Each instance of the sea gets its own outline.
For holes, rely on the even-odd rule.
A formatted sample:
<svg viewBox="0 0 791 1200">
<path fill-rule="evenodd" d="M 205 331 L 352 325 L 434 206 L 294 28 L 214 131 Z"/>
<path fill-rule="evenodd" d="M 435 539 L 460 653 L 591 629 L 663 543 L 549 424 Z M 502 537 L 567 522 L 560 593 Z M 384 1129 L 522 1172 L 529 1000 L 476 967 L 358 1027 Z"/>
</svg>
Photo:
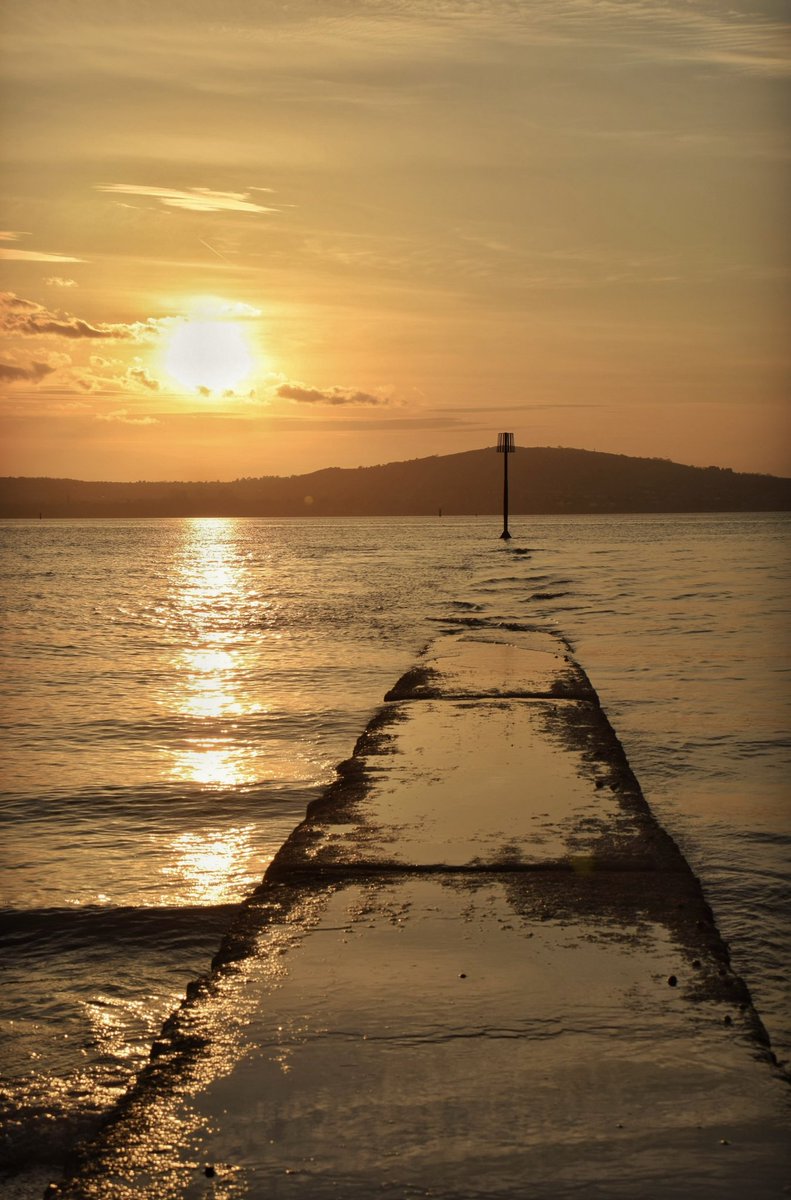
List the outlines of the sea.
<svg viewBox="0 0 791 1200">
<path fill-rule="evenodd" d="M 593 683 L 656 816 L 679 843 L 703 888 L 782 1063 L 791 1064 L 790 901 L 791 516 L 783 514 L 512 516 L 512 541 L 501 540 L 498 518 L 37 520 L 0 522 L 2 589 L 2 776 L 0 864 L 0 1150 L 6 1195 L 38 1198 L 76 1142 L 89 1135 L 146 1061 L 152 1040 L 191 980 L 205 971 L 242 898 L 257 886 L 272 856 L 333 776 L 389 688 L 436 636 L 453 631 L 540 629 L 565 637 Z"/>
</svg>

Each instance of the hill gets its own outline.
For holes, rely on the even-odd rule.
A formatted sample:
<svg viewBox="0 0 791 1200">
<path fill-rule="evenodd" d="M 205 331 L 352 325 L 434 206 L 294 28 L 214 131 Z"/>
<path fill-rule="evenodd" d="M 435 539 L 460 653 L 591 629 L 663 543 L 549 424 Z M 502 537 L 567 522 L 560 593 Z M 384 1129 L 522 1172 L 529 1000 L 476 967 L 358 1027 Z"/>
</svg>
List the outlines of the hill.
<svg viewBox="0 0 791 1200">
<path fill-rule="evenodd" d="M 90 482 L 66 479 L 12 477 L 0 478 L 0 517 L 138 517 L 161 516 L 345 516 L 432 515 L 441 508 L 446 516 L 497 513 L 502 505 L 502 456 L 488 449 L 352 469 L 330 468 L 299 476 L 250 478 L 226 482 Z M 739 473 L 720 467 L 696 468 L 661 459 L 646 459 L 576 449 L 520 447 L 510 460 L 510 507 L 512 514 L 564 514 L 633 512 L 791 511 L 791 479 L 766 475 Z"/>
</svg>

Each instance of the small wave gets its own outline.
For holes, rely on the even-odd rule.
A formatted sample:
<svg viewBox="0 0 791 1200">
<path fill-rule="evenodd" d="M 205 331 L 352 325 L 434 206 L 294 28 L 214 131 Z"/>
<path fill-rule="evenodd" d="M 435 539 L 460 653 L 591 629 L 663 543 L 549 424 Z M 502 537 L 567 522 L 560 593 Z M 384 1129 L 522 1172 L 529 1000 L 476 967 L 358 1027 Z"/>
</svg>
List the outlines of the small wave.
<svg viewBox="0 0 791 1200">
<path fill-rule="evenodd" d="M 13 956 L 15 960 L 48 958 L 55 952 L 89 952 L 95 947 L 101 949 L 122 944 L 128 949 L 138 946 L 149 951 L 155 942 L 160 948 L 172 947 L 182 951 L 217 943 L 228 926 L 238 906 L 233 904 L 195 907 L 105 907 L 91 906 L 63 909 L 2 910 L 2 930 L 0 946 L 4 955 Z"/>
<path fill-rule="evenodd" d="M 303 809 L 318 793 L 322 786 L 320 782 L 310 786 L 295 786 L 292 782 L 262 780 L 245 788 L 238 785 L 221 790 L 210 787 L 191 787 L 180 781 L 133 787 L 107 785 L 99 788 L 53 790 L 45 794 L 5 793 L 3 797 L 3 822 L 35 825 L 49 821 L 104 821 L 109 814 L 119 827 L 139 816 L 166 816 L 169 825 L 183 829 L 185 821 L 203 820 L 209 815 L 215 823 L 228 819 L 249 818 L 251 811 L 251 793 L 254 793 L 258 817 L 270 821 Z"/>
<path fill-rule="evenodd" d="M 523 584 L 525 581 L 523 576 L 510 575 L 508 576 L 484 577 L 477 581 L 476 587 L 491 586 L 496 587 L 504 583 L 518 583 Z"/>
<path fill-rule="evenodd" d="M 92 746 L 104 741 L 122 741 L 127 744 L 153 741 L 159 744 L 198 737 L 218 740 L 227 737 L 239 742 L 242 736 L 293 737 L 309 735 L 312 731 L 326 728 L 327 714 L 321 711 L 306 712 L 270 709 L 219 717 L 183 715 L 174 713 L 138 720 L 108 718 L 94 721 L 63 723 L 59 730 L 59 737 L 64 744 L 86 744 Z"/>
<path fill-rule="evenodd" d="M 434 623 L 459 627 L 477 628 L 486 626 L 491 623 L 485 618 L 474 617 L 450 616 L 439 617 L 429 616 L 427 620 Z"/>
</svg>

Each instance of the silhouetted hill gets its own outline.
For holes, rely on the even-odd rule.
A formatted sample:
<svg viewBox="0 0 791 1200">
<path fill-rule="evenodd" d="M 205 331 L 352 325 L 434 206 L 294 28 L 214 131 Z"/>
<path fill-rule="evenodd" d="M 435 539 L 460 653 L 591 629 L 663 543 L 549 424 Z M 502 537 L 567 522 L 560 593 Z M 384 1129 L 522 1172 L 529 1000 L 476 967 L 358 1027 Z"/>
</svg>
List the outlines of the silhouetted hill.
<svg viewBox="0 0 791 1200">
<path fill-rule="evenodd" d="M 0 515 L 7 517 L 53 517 L 430 515 L 442 508 L 444 515 L 499 513 L 502 505 L 502 458 L 493 448 L 353 469 L 329 468 L 301 476 L 249 478 L 226 482 L 159 482 L 113 483 L 44 478 L 0 478 Z M 509 460 L 511 513 L 573 513 L 791 510 L 791 479 L 766 475 L 737 473 L 727 468 L 686 466 L 661 459 L 647 459 L 565 448 L 521 448 Z"/>
</svg>

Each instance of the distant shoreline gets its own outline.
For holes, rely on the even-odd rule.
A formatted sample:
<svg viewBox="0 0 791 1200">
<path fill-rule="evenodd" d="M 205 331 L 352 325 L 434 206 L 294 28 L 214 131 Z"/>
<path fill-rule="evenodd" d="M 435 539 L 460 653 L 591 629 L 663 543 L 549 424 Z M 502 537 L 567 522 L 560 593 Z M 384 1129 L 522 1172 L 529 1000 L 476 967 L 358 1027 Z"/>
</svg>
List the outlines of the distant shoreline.
<svg viewBox="0 0 791 1200">
<path fill-rule="evenodd" d="M 299 476 L 273 476 L 221 482 L 116 482 L 24 477 L 0 477 L 0 518 L 127 517 L 422 517 L 494 515 L 501 511 L 502 459 L 492 448 L 368 467 L 326 469 Z M 564 516 L 666 513 L 791 512 L 791 478 L 743 473 L 720 467 L 691 467 L 661 459 L 636 458 L 577 449 L 518 447 L 510 469 L 510 513 L 516 515 L 559 515 Z"/>
<path fill-rule="evenodd" d="M 0 513 L 0 520 L 10 522 L 67 521 L 111 521 L 226 520 L 315 521 L 352 520 L 364 522 L 406 520 L 418 522 L 429 521 L 440 523 L 444 521 L 500 520 L 502 515 L 492 511 L 475 513 L 445 513 L 442 517 L 429 513 L 377 513 L 373 514 L 335 513 L 265 514 L 202 512 L 155 514 L 51 514 L 21 515 Z M 757 509 L 743 509 L 627 510 L 543 512 L 511 512 L 511 520 L 517 520 L 543 517 L 572 518 L 643 517 L 726 516 L 770 516 L 791 512 L 791 508 Z"/>
</svg>

